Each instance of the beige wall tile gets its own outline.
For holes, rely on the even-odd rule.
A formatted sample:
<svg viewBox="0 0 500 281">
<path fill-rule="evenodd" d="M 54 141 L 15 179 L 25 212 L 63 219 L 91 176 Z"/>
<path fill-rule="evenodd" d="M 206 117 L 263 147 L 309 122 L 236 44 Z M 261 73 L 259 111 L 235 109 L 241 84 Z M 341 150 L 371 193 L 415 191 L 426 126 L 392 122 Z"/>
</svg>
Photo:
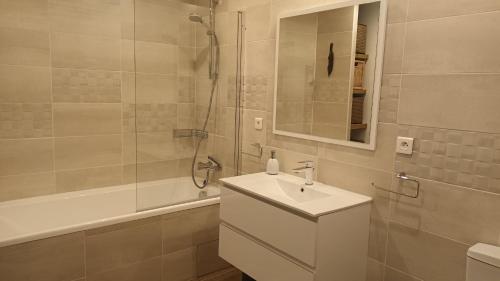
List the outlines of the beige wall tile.
<svg viewBox="0 0 500 281">
<path fill-rule="evenodd" d="M 141 0 L 136 2 L 135 9 L 135 36 L 136 40 L 144 41 L 168 43 L 171 44 L 177 44 L 179 35 L 179 25 L 181 20 L 188 21 L 187 17 L 188 13 L 185 14 L 185 18 L 182 18 L 183 15 L 180 10 L 180 5 L 179 1 L 147 1 Z"/>
<path fill-rule="evenodd" d="M 190 280 L 196 276 L 196 248 L 189 248 L 170 253 L 163 256 L 163 280 L 173 281 L 177 281 Z"/>
<path fill-rule="evenodd" d="M 136 68 L 137 72 L 153 73 L 170 74 L 177 74 L 177 59 L 178 53 L 177 46 L 173 45 L 159 43 L 155 43 L 140 41 L 136 41 L 135 45 L 135 49 Z"/>
<path fill-rule="evenodd" d="M 177 70 L 179 75 L 190 76 L 194 75 L 195 73 L 196 52 L 196 48 L 192 47 L 178 47 L 178 70 Z"/>
<path fill-rule="evenodd" d="M 270 31 L 271 21 L 271 3 L 265 3 L 267 4 L 254 6 L 247 9 L 245 16 L 246 24 L 247 28 L 245 32 L 245 35 L 247 42 L 269 39 L 271 35 Z"/>
<path fill-rule="evenodd" d="M 477 191 L 470 189 L 432 181 L 420 179 L 421 185 L 421 197 L 414 200 L 409 200 L 405 198 L 394 198 L 391 208 L 391 217 L 393 220 L 410 227 L 433 233 L 469 244 L 473 244 L 480 240 L 485 243 L 496 244 L 500 243 L 500 223 L 497 218 L 497 214 L 500 213 L 500 195 Z"/>
<path fill-rule="evenodd" d="M 388 222 L 384 219 L 377 215 L 373 215 L 370 219 L 369 246 L 368 244 L 368 257 L 369 257 L 381 263 L 385 263 L 386 254 L 386 250 L 388 230 Z"/>
<path fill-rule="evenodd" d="M 121 77 L 120 72 L 100 71 L 95 71 L 71 69 L 64 69 L 52 68 L 52 86 L 53 102 L 88 102 L 117 103 L 121 101 Z"/>
<path fill-rule="evenodd" d="M 464 0 L 441 0 L 437 1 L 427 0 L 409 0 L 410 5 L 409 9 L 408 20 L 418 20 L 436 18 L 460 15 L 493 11 L 500 10 L 500 2 L 493 0 L 476 0 L 472 1 Z"/>
<path fill-rule="evenodd" d="M 216 16 L 216 27 L 218 38 L 221 45 L 232 44 L 236 44 L 237 32 L 237 17 L 237 13 L 233 11 L 225 13 L 218 13 Z M 202 27 L 197 26 L 197 39 L 203 37 L 196 42 L 197 47 L 202 46 L 208 46 L 203 42 L 209 38 L 206 35 L 206 29 Z"/>
<path fill-rule="evenodd" d="M 135 59 L 135 44 L 133 40 L 121 40 L 120 45 L 121 43 L 121 57 L 120 55 L 121 63 L 121 70 L 124 71 L 134 72 L 136 71 L 135 66 L 136 68 Z"/>
<path fill-rule="evenodd" d="M 483 75 L 477 74 L 464 74 L 460 75 L 403 75 L 402 86 L 400 97 L 400 113 L 398 117 L 399 123 L 413 125 L 445 128 L 500 133 L 500 112 L 497 105 L 500 104 L 500 97 L 497 93 L 497 87 L 500 82 L 500 75 L 488 74 Z"/>
<path fill-rule="evenodd" d="M 136 151 L 137 147 L 136 138 L 137 137 L 135 133 L 123 133 L 122 136 L 122 140 L 123 144 L 122 146 L 123 164 L 133 164 L 137 163 L 136 157 L 137 159 Z"/>
<path fill-rule="evenodd" d="M 406 24 L 402 23 L 398 23 L 396 24 L 391 24 L 387 25 L 385 43 L 384 63 L 383 68 L 383 73 L 388 74 L 401 73 L 402 69 L 404 46 L 405 48 L 405 42 Z"/>
<path fill-rule="evenodd" d="M 56 184 L 57 192 L 66 192 L 94 188 L 118 185 L 122 184 L 122 166 L 111 166 L 107 167 L 103 167 L 74 170 L 60 171 L 56 172 Z"/>
<path fill-rule="evenodd" d="M 120 38 L 121 34 L 121 21 L 120 0 L 111 0 L 107 1 L 93 0 L 49 0 L 49 11 L 51 31 L 59 32 L 76 33 L 90 35 L 106 36 Z"/>
<path fill-rule="evenodd" d="M 465 272 L 466 252 L 469 246 L 462 244 L 421 231 L 407 228 L 397 224 L 391 224 L 390 226 L 387 263 L 389 266 L 420 278 L 427 281 L 461 281 L 465 280 Z"/>
<path fill-rule="evenodd" d="M 322 12 L 318 14 L 318 33 L 332 33 L 348 31 L 352 31 L 352 25 L 354 13 L 354 7 L 346 7 L 344 8 L 336 9 Z"/>
<path fill-rule="evenodd" d="M 50 80 L 50 69 L 45 67 L 26 67 L 22 66 L 0 65 L 0 102 L 13 102 L 46 103 L 51 101 L 50 91 L 51 87 Z M 29 84 L 25 82 L 29 80 Z"/>
<path fill-rule="evenodd" d="M 51 171 L 53 168 L 53 140 L 46 138 L 44 139 L 32 139 L 10 140 L 0 140 L 0 176 L 27 174 L 45 172 Z"/>
<path fill-rule="evenodd" d="M 174 213 L 164 216 L 162 223 L 163 249 L 163 253 L 166 254 L 178 251 L 184 249 L 188 249 L 202 243 L 217 240 L 218 238 L 219 216 L 219 206 L 217 205 L 194 209 L 184 212 L 180 212 Z"/>
<path fill-rule="evenodd" d="M 151 258 L 161 256 L 161 232 L 160 221 L 158 217 L 115 225 L 86 232 L 86 270 L 87 276 L 92 276 L 102 272 L 133 264 L 134 263 L 144 261 Z"/>
<path fill-rule="evenodd" d="M 384 171 L 392 171 L 394 167 L 394 153 L 396 144 L 395 142 L 398 131 L 398 126 L 394 124 L 383 124 L 379 123 L 377 130 L 377 135 L 376 150 L 372 151 L 356 149 L 338 145 L 320 144 L 318 153 L 322 158 L 336 161 L 343 162 Z"/>
<path fill-rule="evenodd" d="M 173 103 L 177 102 L 178 87 L 177 86 L 177 76 L 173 75 L 147 74 L 145 73 L 136 73 L 136 103 Z"/>
<path fill-rule="evenodd" d="M 162 272 L 162 268 L 161 257 L 158 257 L 143 261 L 122 267 L 113 269 L 99 273 L 95 275 L 89 276 L 86 279 L 86 281 L 112 281 L 116 280 L 125 281 L 161 281 Z"/>
<path fill-rule="evenodd" d="M 120 70 L 120 39 L 108 38 L 66 33 L 51 33 L 52 55 L 52 66 L 62 68 L 83 68 L 90 69 L 113 70 Z"/>
<path fill-rule="evenodd" d="M 121 104 L 81 104 L 63 103 L 61 104 L 54 104 L 54 133 L 56 137 L 68 136 L 91 135 L 118 134 L 121 133 Z"/>
<path fill-rule="evenodd" d="M 395 75 L 383 75 L 382 79 L 382 83 L 380 92 L 379 109 L 379 122 L 386 123 L 396 123 L 398 115 L 399 98 L 401 85 L 401 75 Z"/>
<path fill-rule="evenodd" d="M 390 189 L 392 184 L 393 176 L 392 172 L 384 172 L 367 168 L 332 161 L 323 159 L 320 159 L 318 163 L 318 181 L 334 186 L 370 196 L 375 199 L 372 208 L 372 216 L 385 217 L 386 219 L 389 215 L 389 198 L 387 192 L 378 191 L 371 186 L 372 182 L 386 189 Z"/>
<path fill-rule="evenodd" d="M 410 0 L 390 0 L 388 1 L 387 22 L 390 23 L 397 23 L 404 22 L 406 19 L 407 15 L 408 3 Z"/>
<path fill-rule="evenodd" d="M 0 3 L 0 26 L 3 27 L 40 30 L 48 31 L 48 0 L 17 0 L 19 1 L 2 0 Z"/>
<path fill-rule="evenodd" d="M 69 137 L 55 139 L 55 166 L 56 170 L 77 169 L 91 167 L 106 166 L 117 165 L 121 163 L 121 151 L 122 147 L 121 142 L 121 135 L 105 135 L 101 136 Z"/>
<path fill-rule="evenodd" d="M 177 85 L 178 91 L 178 102 L 186 103 L 190 103 L 194 102 L 195 92 L 195 78 L 186 76 L 179 76 L 178 79 Z"/>
<path fill-rule="evenodd" d="M 56 193 L 55 182 L 55 178 L 53 172 L 46 172 L 48 173 L 30 174 L 26 174 L 11 176 L 0 177 L 0 201 L 4 201 L 49 194 Z"/>
<path fill-rule="evenodd" d="M 138 104 L 136 107 L 137 118 L 136 119 L 137 128 L 137 132 L 171 132 L 175 126 L 177 118 L 177 104 L 160 104 L 155 103 L 151 104 Z"/>
<path fill-rule="evenodd" d="M 313 122 L 326 123 L 333 125 L 340 126 L 346 128 L 347 124 L 347 118 L 348 110 L 346 104 L 333 103 L 321 102 L 315 102 L 313 105 Z"/>
<path fill-rule="evenodd" d="M 121 99 L 122 103 L 135 104 L 136 102 L 136 91 L 135 87 L 136 79 L 136 73 L 132 72 L 121 72 Z"/>
<path fill-rule="evenodd" d="M 497 168 L 500 163 L 500 146 L 496 144 L 500 142 L 500 134 L 493 134 L 452 130 L 424 127 L 401 126 L 397 135 L 412 137 L 416 140 L 412 157 L 396 155 L 396 170 L 405 171 L 409 174 L 415 176 L 491 192 L 500 193 L 498 182 L 500 175 Z"/>
<path fill-rule="evenodd" d="M 158 180 L 177 177 L 187 176 L 188 174 L 184 173 L 180 173 L 179 166 L 179 160 L 175 159 L 176 160 L 168 160 L 152 162 L 138 163 L 137 166 L 137 181 L 140 182 Z"/>
<path fill-rule="evenodd" d="M 261 144 L 265 143 L 266 136 L 266 132 L 264 129 L 258 130 L 254 128 L 254 122 L 255 118 L 263 118 L 263 126 L 267 125 L 266 123 L 271 121 L 265 118 L 266 114 L 264 111 L 249 110 L 248 109 L 243 111 L 242 126 L 242 130 L 245 137 L 243 141 L 250 144 L 253 143 L 261 143 Z"/>
<path fill-rule="evenodd" d="M 435 20 L 412 22 L 407 24 L 407 35 L 404 53 L 404 73 L 431 73 L 488 72 L 500 72 L 500 58 L 488 55 L 496 51 L 497 38 L 490 35 L 500 33 L 500 11 L 482 14 L 444 18 Z"/>
<path fill-rule="evenodd" d="M 176 141 L 173 137 L 172 132 L 167 132 L 163 133 L 141 133 L 137 135 L 137 160 L 139 163 L 150 162 L 165 160 L 173 160 L 178 158 L 177 150 L 175 146 Z"/>
<path fill-rule="evenodd" d="M 196 262 L 196 270 L 197 276 L 201 276 L 217 271 L 230 267 L 231 265 L 221 258 L 219 257 L 218 253 L 218 249 L 219 241 L 217 240 L 207 243 L 201 244 L 197 247 Z"/>
<path fill-rule="evenodd" d="M 369 258 L 367 264 L 366 281 L 383 281 L 384 279 L 384 265 L 374 260 Z"/>
<path fill-rule="evenodd" d="M 44 66 L 48 66 L 50 62 L 49 61 L 50 54 L 49 45 L 49 36 L 48 32 L 13 28 L 6 28 L 0 27 L 0 63 L 4 64 L 21 65 Z"/>
<path fill-rule="evenodd" d="M 52 108 L 51 104 L 33 103 L 25 103 L 21 104 L 17 103 L 9 103 L 7 104 L 0 104 L 0 112 L 2 115 L 0 122 L 0 126 L 2 129 L 0 132 L 0 138 L 12 139 L 17 138 L 29 138 L 52 137 Z"/>
<path fill-rule="evenodd" d="M 385 281 L 421 281 L 423 280 L 406 274 L 394 269 L 387 267 L 385 269 Z"/>
<path fill-rule="evenodd" d="M 40 280 L 41 281 L 69 281 L 77 279 L 84 276 L 84 238 L 83 233 L 79 232 L 71 234 L 46 239 L 0 248 L 0 275 L 3 279 L 11 281 Z"/>
<path fill-rule="evenodd" d="M 269 77 L 274 75 L 274 64 L 275 44 L 275 40 L 267 40 L 265 41 L 251 42 L 247 44 L 246 49 L 247 54 L 246 55 L 246 75 L 261 75 Z"/>
<path fill-rule="evenodd" d="M 134 18 L 135 9 L 134 4 L 135 6 L 135 0 L 120 0 L 121 28 L 121 35 L 123 39 L 127 39 L 134 40 L 135 16 Z"/>
</svg>

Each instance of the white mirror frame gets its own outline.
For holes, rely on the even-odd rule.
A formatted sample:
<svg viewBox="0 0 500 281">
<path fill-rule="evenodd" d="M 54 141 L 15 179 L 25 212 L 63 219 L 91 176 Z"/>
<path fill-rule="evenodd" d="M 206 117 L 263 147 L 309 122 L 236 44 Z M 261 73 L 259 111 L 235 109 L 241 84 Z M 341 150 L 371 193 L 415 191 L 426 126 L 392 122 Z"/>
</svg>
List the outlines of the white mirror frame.
<svg viewBox="0 0 500 281">
<path fill-rule="evenodd" d="M 387 0 L 350 0 L 293 11 L 284 12 L 278 16 L 277 23 L 275 61 L 274 101 L 273 108 L 273 133 L 279 135 L 315 141 L 340 145 L 369 150 L 375 150 L 376 144 L 378 118 L 382 73 L 386 27 L 387 13 Z M 280 23 L 281 19 L 296 16 L 352 6 L 356 6 L 356 15 L 357 13 L 357 5 L 366 4 L 380 2 L 379 28 L 376 57 L 374 84 L 372 103 L 370 134 L 369 143 L 365 143 L 343 140 L 332 139 L 328 138 L 305 134 L 290 132 L 276 129 L 276 112 L 277 98 L 278 76 L 279 50 L 279 39 Z M 353 42 L 355 42 L 357 27 L 357 22 L 353 22 Z M 352 87 L 354 71 L 351 67 L 350 80 L 350 89 Z M 351 65 L 354 65 L 354 54 Z"/>
</svg>

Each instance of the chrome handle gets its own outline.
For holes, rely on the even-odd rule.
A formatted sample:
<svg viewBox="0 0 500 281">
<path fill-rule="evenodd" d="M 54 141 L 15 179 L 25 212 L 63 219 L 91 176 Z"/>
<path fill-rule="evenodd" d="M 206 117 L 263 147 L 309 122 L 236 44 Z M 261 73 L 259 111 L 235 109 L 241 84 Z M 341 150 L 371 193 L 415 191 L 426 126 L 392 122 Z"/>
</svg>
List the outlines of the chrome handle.
<svg viewBox="0 0 500 281">
<path fill-rule="evenodd" d="M 300 161 L 297 163 L 304 164 L 305 164 L 305 167 L 308 168 L 313 168 L 314 162 L 315 161 L 309 160 L 303 160 L 305 161 Z"/>
</svg>

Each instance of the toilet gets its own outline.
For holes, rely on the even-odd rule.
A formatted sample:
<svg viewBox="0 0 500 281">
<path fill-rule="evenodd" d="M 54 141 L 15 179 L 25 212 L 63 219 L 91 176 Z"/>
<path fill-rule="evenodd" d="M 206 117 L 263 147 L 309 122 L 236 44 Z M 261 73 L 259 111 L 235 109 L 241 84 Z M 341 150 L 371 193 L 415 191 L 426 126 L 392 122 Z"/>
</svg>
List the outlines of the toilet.
<svg viewBox="0 0 500 281">
<path fill-rule="evenodd" d="M 468 249 L 467 255 L 467 271 L 466 281 L 500 281 L 500 247 L 495 246 L 481 243 L 479 243 Z"/>
</svg>

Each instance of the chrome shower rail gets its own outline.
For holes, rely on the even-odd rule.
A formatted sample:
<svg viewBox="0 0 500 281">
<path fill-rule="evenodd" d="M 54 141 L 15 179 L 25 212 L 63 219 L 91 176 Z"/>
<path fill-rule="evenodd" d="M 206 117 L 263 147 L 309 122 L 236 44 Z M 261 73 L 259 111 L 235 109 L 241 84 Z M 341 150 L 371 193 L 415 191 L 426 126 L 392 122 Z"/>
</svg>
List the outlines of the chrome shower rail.
<svg viewBox="0 0 500 281">
<path fill-rule="evenodd" d="M 174 138 L 178 138 L 195 137 L 200 137 L 198 138 L 204 139 L 208 138 L 208 132 L 206 131 L 195 129 L 175 129 L 174 128 L 173 133 Z"/>
</svg>

